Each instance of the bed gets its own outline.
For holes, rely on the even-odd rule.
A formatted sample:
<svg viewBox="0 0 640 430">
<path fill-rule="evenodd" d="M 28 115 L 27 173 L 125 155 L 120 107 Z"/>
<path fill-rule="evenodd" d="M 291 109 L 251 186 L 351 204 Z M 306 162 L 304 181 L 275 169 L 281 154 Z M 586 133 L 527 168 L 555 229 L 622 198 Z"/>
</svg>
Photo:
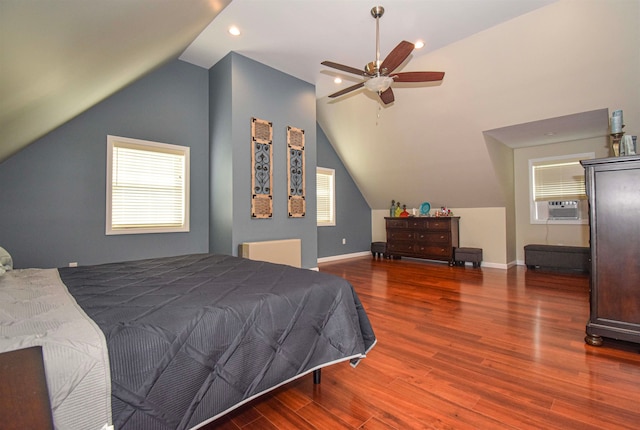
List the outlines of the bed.
<svg viewBox="0 0 640 430">
<path fill-rule="evenodd" d="M 116 430 L 147 429 L 197 429 L 245 403 L 283 384 L 334 363 L 349 362 L 354 367 L 376 343 L 374 332 L 358 297 L 351 285 L 342 278 L 309 270 L 215 254 L 193 254 L 189 255 L 72 268 L 11 270 L 0 276 L 0 342 L 0 350 L 10 350 L 37 344 L 42 344 L 54 419 L 57 428 L 102 429 L 112 423 Z M 82 334 L 63 347 L 88 359 L 88 364 L 72 365 L 72 382 L 61 382 L 55 366 L 63 364 L 71 353 L 55 353 L 67 334 L 80 332 L 79 323 L 72 330 L 55 328 L 50 321 L 39 321 L 35 334 L 26 334 L 27 327 L 35 320 L 48 320 L 41 314 L 30 316 L 49 306 L 52 295 L 67 297 L 69 302 L 56 308 L 56 320 L 61 313 L 74 318 L 84 315 Z M 7 310 L 18 301 L 33 311 Z M 77 400 L 73 406 L 64 406 L 70 397 Z M 92 381 L 89 388 L 81 386 L 84 379 Z M 79 376 L 78 367 L 87 371 L 85 376 Z M 37 291 L 47 290 L 44 298 L 38 296 Z"/>
</svg>

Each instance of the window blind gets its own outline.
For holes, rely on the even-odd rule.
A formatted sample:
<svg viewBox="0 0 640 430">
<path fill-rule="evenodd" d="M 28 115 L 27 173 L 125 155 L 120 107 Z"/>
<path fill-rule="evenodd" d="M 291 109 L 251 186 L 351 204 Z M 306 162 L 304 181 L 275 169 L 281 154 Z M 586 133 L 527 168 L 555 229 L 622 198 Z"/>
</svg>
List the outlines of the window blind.
<svg viewBox="0 0 640 430">
<path fill-rule="evenodd" d="M 317 225 L 335 225 L 335 200 L 334 177 L 335 170 L 327 169 L 318 167 L 316 176 L 317 196 Z"/>
<path fill-rule="evenodd" d="M 584 170 L 578 159 L 549 162 L 537 162 L 532 165 L 534 201 L 563 200 L 573 200 L 586 199 L 584 176 Z"/>
<path fill-rule="evenodd" d="M 188 231 L 188 148 L 164 144 L 145 145 L 130 141 L 113 141 L 111 151 L 111 166 L 110 209 L 110 223 L 107 227 L 107 233 L 136 232 Z"/>
</svg>

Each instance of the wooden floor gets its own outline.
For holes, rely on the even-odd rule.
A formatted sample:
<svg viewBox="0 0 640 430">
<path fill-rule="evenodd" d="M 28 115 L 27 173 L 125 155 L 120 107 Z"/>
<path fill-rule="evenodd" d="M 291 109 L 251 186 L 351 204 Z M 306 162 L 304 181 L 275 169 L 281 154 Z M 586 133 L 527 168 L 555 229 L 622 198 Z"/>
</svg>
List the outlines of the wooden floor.
<svg viewBox="0 0 640 430">
<path fill-rule="evenodd" d="M 344 362 L 324 369 L 321 384 L 314 386 L 310 375 L 264 396 L 206 427 L 210 429 L 592 429 L 640 429 L 640 345 L 606 341 L 602 347 L 587 346 L 583 341 L 588 312 L 588 277 L 580 274 L 551 274 L 528 270 L 521 266 L 506 270 L 488 268 L 452 267 L 442 264 L 408 260 L 386 260 L 363 257 L 319 266 L 322 272 L 333 273 L 348 279 L 354 286 L 372 322 L 379 343 L 355 369 Z"/>
</svg>

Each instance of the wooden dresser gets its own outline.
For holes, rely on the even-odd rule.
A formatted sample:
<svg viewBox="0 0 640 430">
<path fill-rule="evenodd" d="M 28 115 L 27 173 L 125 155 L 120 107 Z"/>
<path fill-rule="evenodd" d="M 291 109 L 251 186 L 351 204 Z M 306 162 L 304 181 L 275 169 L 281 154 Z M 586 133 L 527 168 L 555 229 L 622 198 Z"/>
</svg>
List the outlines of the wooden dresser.
<svg viewBox="0 0 640 430">
<path fill-rule="evenodd" d="M 640 265 L 638 261 L 640 255 L 640 156 L 625 156 L 621 157 L 586 160 L 582 161 L 585 171 L 585 181 L 589 204 L 591 263 L 590 296 L 590 316 L 586 326 L 586 343 L 593 345 L 601 345 L 604 337 L 640 343 Z"/>
<path fill-rule="evenodd" d="M 459 217 L 385 217 L 387 242 L 386 253 L 392 257 L 409 257 L 443 261 L 453 264 L 454 254 L 454 249 L 459 246 Z"/>
</svg>

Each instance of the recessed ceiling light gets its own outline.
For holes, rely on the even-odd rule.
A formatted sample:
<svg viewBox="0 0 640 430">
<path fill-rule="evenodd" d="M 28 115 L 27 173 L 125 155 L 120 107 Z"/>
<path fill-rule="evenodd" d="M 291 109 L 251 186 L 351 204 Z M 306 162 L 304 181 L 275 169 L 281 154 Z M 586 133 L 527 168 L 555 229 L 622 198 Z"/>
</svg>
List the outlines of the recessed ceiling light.
<svg viewBox="0 0 640 430">
<path fill-rule="evenodd" d="M 547 136 L 554 136 L 555 134 L 555 132 L 548 132 L 544 134 Z"/>
<path fill-rule="evenodd" d="M 236 36 L 240 35 L 240 31 L 238 27 L 234 26 L 230 26 L 228 31 L 229 31 L 230 34 Z"/>
<path fill-rule="evenodd" d="M 336 77 L 334 80 L 334 83 L 338 84 L 342 83 L 342 79 L 340 77 Z"/>
<path fill-rule="evenodd" d="M 422 40 L 418 40 L 415 44 L 414 43 L 415 49 L 419 49 L 423 48 L 425 44 L 424 43 Z"/>
</svg>

